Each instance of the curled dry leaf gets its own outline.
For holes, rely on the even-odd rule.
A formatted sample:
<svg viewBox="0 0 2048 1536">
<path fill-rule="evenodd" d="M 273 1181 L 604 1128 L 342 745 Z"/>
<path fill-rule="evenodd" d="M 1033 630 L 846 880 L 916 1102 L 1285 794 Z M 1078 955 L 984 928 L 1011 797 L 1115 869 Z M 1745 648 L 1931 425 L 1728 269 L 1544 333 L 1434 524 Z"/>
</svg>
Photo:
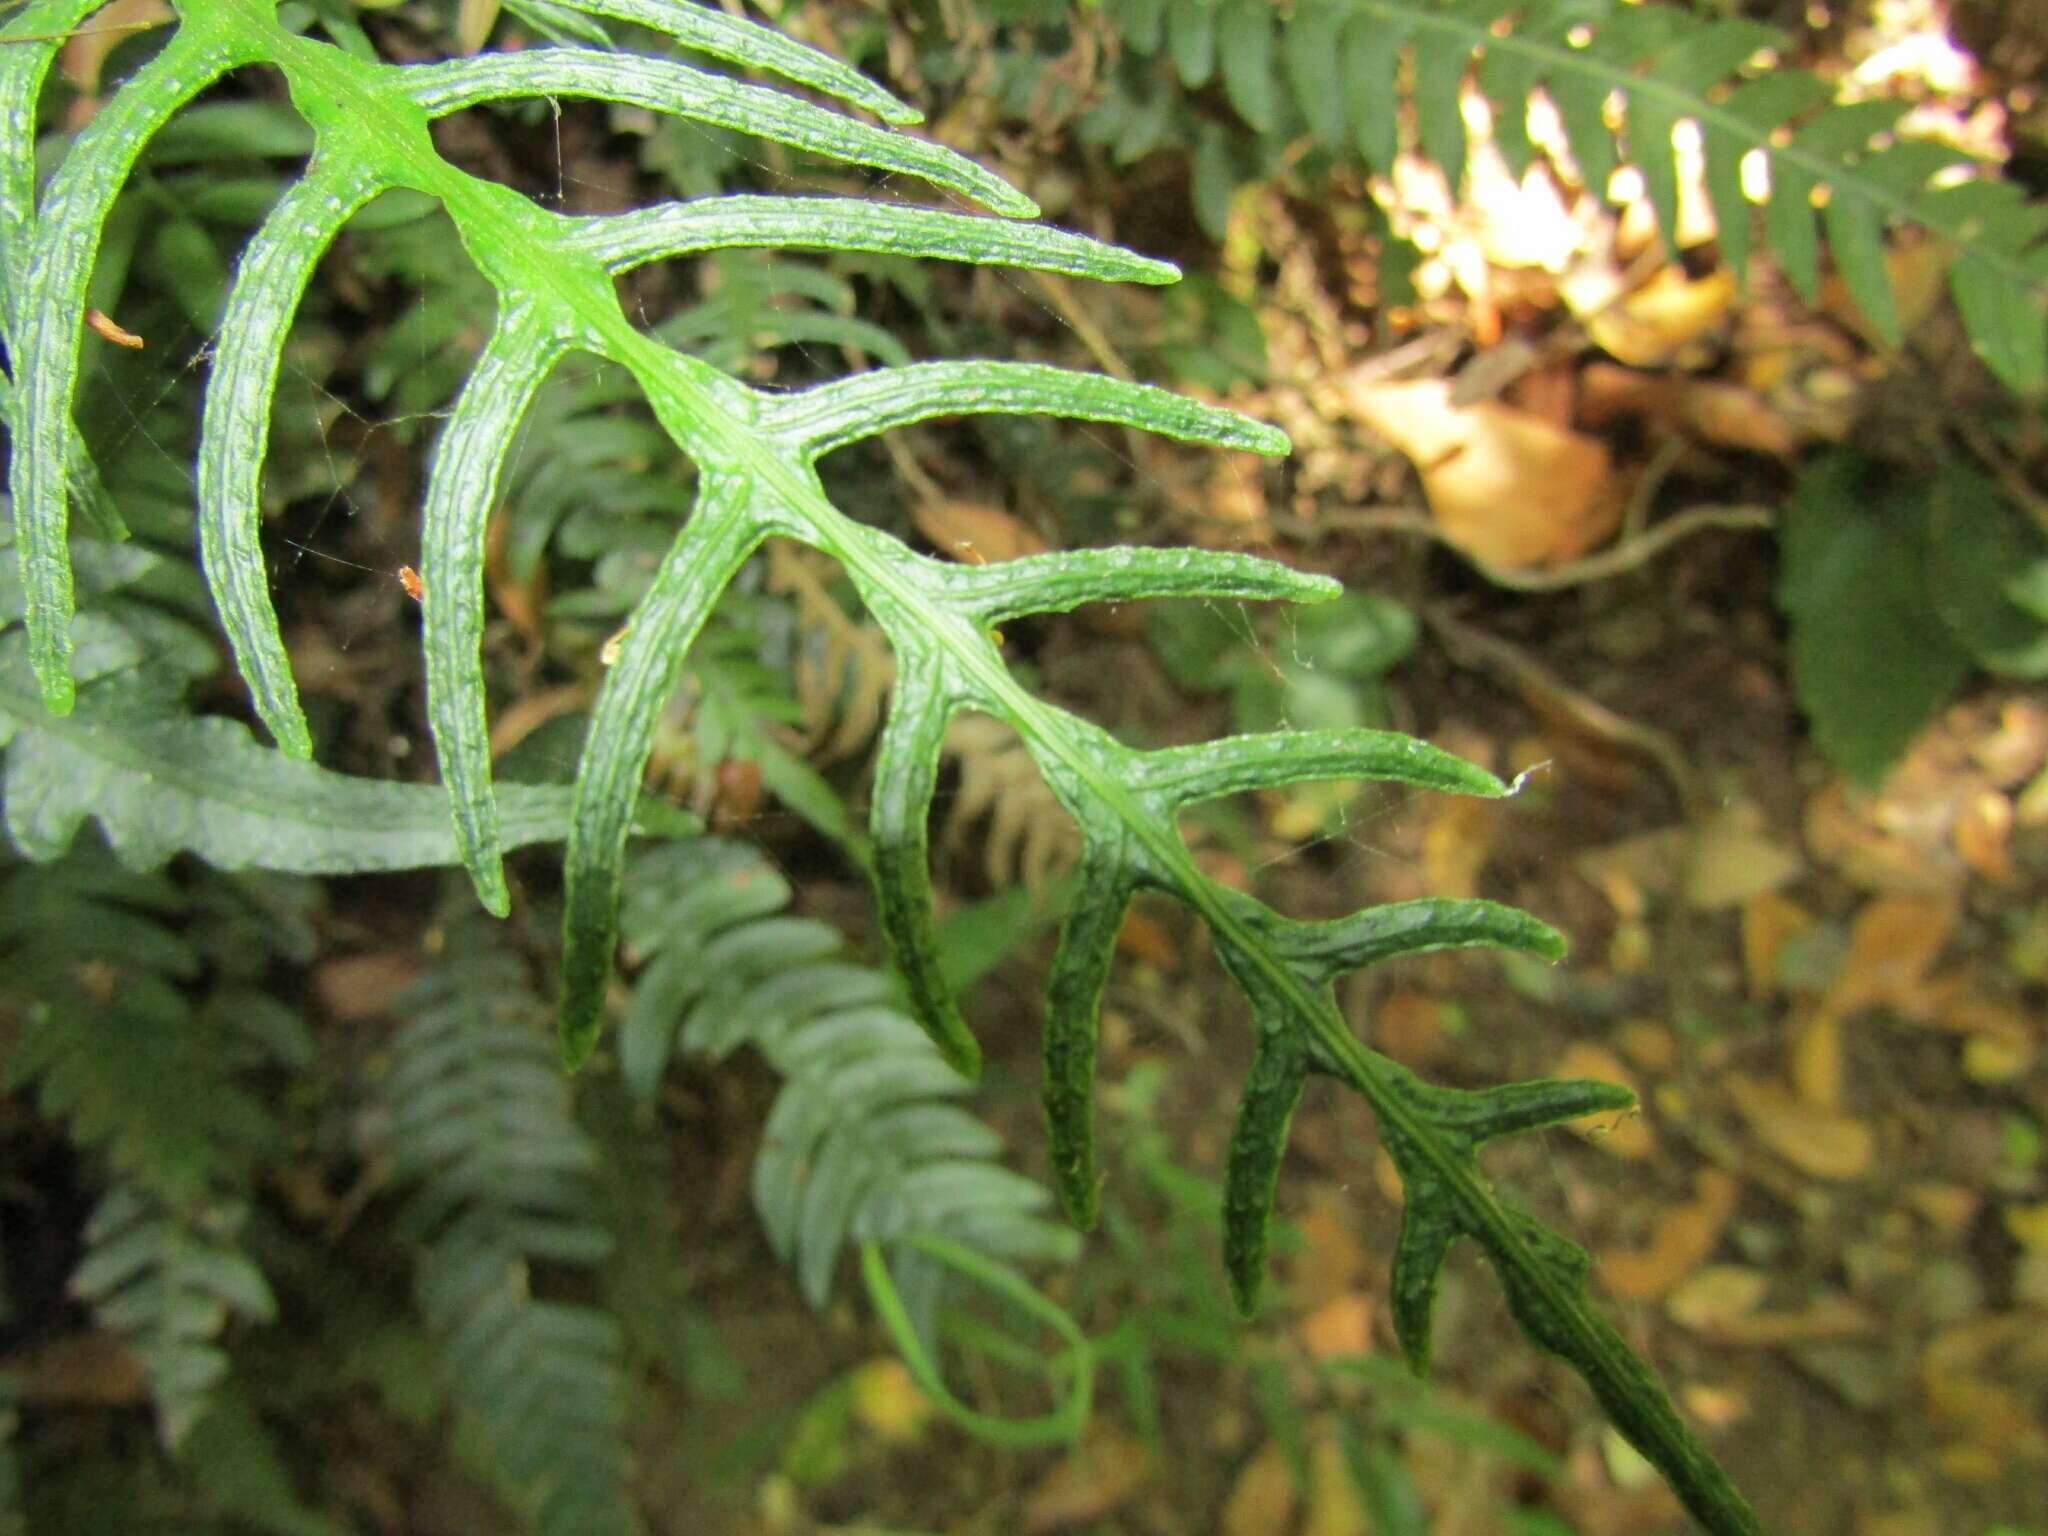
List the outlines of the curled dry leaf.
<svg viewBox="0 0 2048 1536">
<path fill-rule="evenodd" d="M 1661 1214 L 1647 1246 L 1640 1250 L 1609 1249 L 1600 1254 L 1599 1274 L 1611 1293 L 1624 1300 L 1655 1301 L 1667 1296 L 1713 1252 L 1736 1208 L 1741 1190 L 1737 1180 L 1719 1168 L 1707 1167 L 1695 1174 L 1695 1199 Z"/>
<path fill-rule="evenodd" d="M 94 101 L 101 89 L 103 65 L 115 49 L 137 33 L 176 19 L 168 0 L 114 0 L 94 14 L 91 25 L 79 28 L 62 45 L 59 67 L 64 78 L 81 96 L 81 106 Z M 89 117 L 73 110 L 71 126 L 82 127 Z"/>
<path fill-rule="evenodd" d="M 983 864 L 991 884 L 1002 889 L 1020 881 L 1036 895 L 1079 858 L 1079 836 L 1029 754 L 1008 725 L 988 715 L 962 713 L 948 725 L 942 751 L 959 768 L 960 782 L 946 815 L 943 835 L 949 848 L 959 851 L 969 843 L 968 831 L 986 815 Z M 1169 936 L 1163 949 L 1174 949 Z"/>
<path fill-rule="evenodd" d="M 1761 1272 L 1733 1266 L 1720 1266 L 1700 1273 L 1669 1300 L 1668 1308 L 1675 1321 L 1701 1337 L 1718 1343 L 1767 1347 L 1828 1343 L 1870 1336 L 1880 1330 L 1883 1321 L 1871 1308 L 1838 1293 L 1823 1293 L 1796 1310 L 1759 1310 L 1767 1279 Z"/>
<path fill-rule="evenodd" d="M 1793 418 L 1756 390 L 1724 380 L 1650 374 L 1608 363 L 1591 363 L 1580 378 L 1580 422 L 1594 428 L 1624 417 L 1636 417 L 1719 447 L 1787 458 L 1820 435 L 1808 424 Z"/>
<path fill-rule="evenodd" d="M 1692 279 L 1681 265 L 1664 266 L 1644 284 L 1584 318 L 1589 337 L 1620 362 L 1639 368 L 1657 367 L 1672 361 L 1683 348 L 1714 330 L 1727 315 L 1735 289 L 1732 273 L 1719 267 L 1702 278 Z"/>
<path fill-rule="evenodd" d="M 1875 1135 L 1869 1123 L 1849 1114 L 1825 1110 L 1798 1097 L 1778 1081 L 1733 1074 L 1726 1080 L 1730 1097 L 1751 1130 L 1768 1149 L 1816 1179 L 1853 1180 L 1868 1171 L 1875 1153 Z"/>
<path fill-rule="evenodd" d="M 1867 902 L 1853 922 L 1849 951 L 1823 1003 L 1822 1011 L 1840 1018 L 1881 1003 L 1912 1013 L 1918 992 L 1955 923 L 1956 909 L 1949 901 L 1905 896 L 1886 896 Z"/>
<path fill-rule="evenodd" d="M 488 523 L 486 548 L 486 583 L 492 602 L 524 639 L 538 646 L 543 639 L 542 616 L 548 598 L 546 561 L 537 561 L 532 572 L 522 579 L 513 572 L 509 554 L 510 518 L 501 510 Z"/>
<path fill-rule="evenodd" d="M 1605 445 L 1596 438 L 1562 428 L 1531 413 L 1489 400 L 1462 407 L 1452 404 L 1450 383 L 1443 380 L 1390 382 L 1353 375 L 1338 391 L 1349 413 L 1415 463 L 1431 509 L 1450 541 L 1481 561 L 1512 568 L 1557 564 L 1579 556 L 1606 539 L 1618 526 L 1626 497 Z"/>
<path fill-rule="evenodd" d="M 917 528 L 941 554 L 967 564 L 978 565 L 1005 561 L 1026 555 L 1046 552 L 1048 545 L 1037 533 L 1013 514 L 987 504 L 957 499 L 921 501 L 913 513 Z"/>
</svg>

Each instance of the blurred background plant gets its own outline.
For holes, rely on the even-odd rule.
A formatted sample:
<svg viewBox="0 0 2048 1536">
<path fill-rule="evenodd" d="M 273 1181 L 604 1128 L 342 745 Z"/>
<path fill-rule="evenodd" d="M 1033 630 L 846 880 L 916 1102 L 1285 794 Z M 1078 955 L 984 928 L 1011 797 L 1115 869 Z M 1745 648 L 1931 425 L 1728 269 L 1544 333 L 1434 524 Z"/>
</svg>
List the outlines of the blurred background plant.
<svg viewBox="0 0 2048 1536">
<path fill-rule="evenodd" d="M 2041 29 L 1906 0 L 1838 8 L 1232 0 L 796 0 L 768 12 L 926 107 L 935 136 L 1012 174 L 1061 222 L 1182 263 L 1178 288 L 1080 293 L 1055 279 L 864 258 L 711 257 L 624 280 L 652 330 L 759 383 L 793 386 L 878 361 L 982 353 L 1079 363 L 1219 397 L 1288 428 L 1298 453 L 1276 468 L 1028 418 L 938 423 L 828 460 L 836 502 L 958 560 L 1131 539 L 1257 549 L 1343 578 L 1349 597 L 1292 615 L 1193 604 L 1020 622 L 1004 641 L 1037 684 L 1138 743 L 1273 726 L 1399 725 L 1530 781 L 1506 807 L 1317 788 L 1209 807 L 1190 833 L 1211 870 L 1310 912 L 1431 893 L 1517 900 L 1576 936 L 1567 971 L 1439 956 L 1351 988 L 1346 1009 L 1396 1058 L 1457 1084 L 1546 1069 L 1629 1081 L 1644 1113 L 1500 1155 L 1500 1173 L 1591 1235 L 1603 1287 L 1779 1531 L 2028 1536 L 2048 1498 L 2048 1095 L 2039 1063 L 2048 966 L 2048 544 Z M 1217 1182 L 1229 1085 L 1211 957 L 1164 907 L 1133 910 L 1104 1024 L 1111 1157 L 1101 1234 L 1081 1245 L 1041 1213 L 1032 998 L 1072 850 L 1061 818 L 1001 728 L 961 721 L 942 798 L 948 963 L 992 1049 L 984 1091 L 967 1101 L 900 1014 L 860 890 L 863 764 L 894 665 L 848 590 L 798 551 L 770 549 L 718 612 L 663 723 L 655 788 L 724 834 L 647 853 L 628 883 L 627 1030 L 594 1070 L 562 1081 L 546 1038 L 554 877 L 524 862 L 515 921 L 483 924 L 426 877 L 259 877 L 186 859 L 138 876 L 105 852 L 167 814 L 167 789 L 83 775 L 0 648 L 10 833 L 40 863 L 0 865 L 0 1045 L 6 1076 L 0 1531 L 914 1530 L 1636 1533 L 1679 1528 L 1667 1494 L 1454 1266 L 1434 1384 L 1396 1370 L 1382 1290 L 1399 1182 L 1350 1113 L 1310 1091 L 1291 1156 L 1276 1284 L 1257 1320 L 1237 1322 L 1215 1277 Z M 407 592 L 421 460 L 493 312 L 433 207 L 393 195 L 351 225 L 291 337 L 264 496 L 274 587 L 325 765 L 415 783 L 431 779 Z M 147 345 L 97 347 L 82 417 L 98 482 L 78 548 L 98 666 L 135 670 L 134 719 L 239 709 L 188 554 L 195 406 L 228 265 L 308 140 L 272 82 L 246 78 L 177 120 L 124 195 L 94 279 L 94 306 Z M 691 471 L 605 367 L 572 357 L 530 415 L 493 533 L 488 648 L 500 775 L 540 787 L 566 780 L 607 648 L 689 500 Z M 847 1284 L 851 1245 L 931 1229 L 1021 1265 L 1094 1342 L 1094 1412 L 1069 1450 L 977 1442 L 937 1412 Z M 450 119 L 442 147 L 552 206 L 608 210 L 654 195 L 840 183 L 788 151 L 619 108 L 538 105 Z M 988 1413 L 1040 1414 L 1059 1394 L 1038 1321 L 912 1264 L 895 1278 L 956 1391 Z M 591 34 L 591 22 L 539 0 L 300 0 L 295 24 L 397 59 Z M 152 45 L 153 0 L 120 0 L 66 50 L 45 131 L 73 132 Z M 1798 175 L 1817 155 L 1841 173 L 1818 211 Z M 11 558 L 0 562 L 0 627 L 21 617 Z"/>
</svg>

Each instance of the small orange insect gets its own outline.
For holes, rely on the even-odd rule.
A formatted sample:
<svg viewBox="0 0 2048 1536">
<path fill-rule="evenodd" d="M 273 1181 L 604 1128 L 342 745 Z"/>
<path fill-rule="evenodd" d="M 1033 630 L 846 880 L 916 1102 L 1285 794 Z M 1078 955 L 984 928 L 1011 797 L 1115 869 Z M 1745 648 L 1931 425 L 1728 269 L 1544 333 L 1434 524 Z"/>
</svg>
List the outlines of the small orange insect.
<svg viewBox="0 0 2048 1536">
<path fill-rule="evenodd" d="M 424 595 L 424 584 L 418 572 L 410 565 L 402 565 L 397 572 L 400 583 L 408 595 L 416 602 L 422 602 Z"/>
<path fill-rule="evenodd" d="M 88 325 L 94 332 L 110 342 L 131 349 L 142 349 L 147 345 L 143 337 L 127 330 L 97 308 L 88 308 L 85 318 Z"/>
</svg>

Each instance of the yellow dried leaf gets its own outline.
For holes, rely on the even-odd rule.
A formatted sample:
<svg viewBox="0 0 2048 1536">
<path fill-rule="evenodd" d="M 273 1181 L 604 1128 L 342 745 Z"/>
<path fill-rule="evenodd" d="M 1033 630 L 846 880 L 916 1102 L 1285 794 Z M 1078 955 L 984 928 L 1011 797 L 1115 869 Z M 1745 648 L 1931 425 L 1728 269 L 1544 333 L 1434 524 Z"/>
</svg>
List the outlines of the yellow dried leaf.
<svg viewBox="0 0 2048 1536">
<path fill-rule="evenodd" d="M 1496 401 L 1454 406 L 1449 381 L 1437 380 L 1397 382 L 1355 378 L 1339 386 L 1353 416 L 1416 463 L 1430 507 L 1449 540 L 1477 558 L 1509 568 L 1556 564 L 1580 555 L 1607 538 L 1618 525 L 1625 498 L 1604 443 Z"/>
<path fill-rule="evenodd" d="M 1034 1490 L 1024 1506 L 1022 1528 L 1032 1536 L 1078 1526 L 1089 1526 L 1125 1503 L 1142 1490 L 1154 1472 L 1152 1459 L 1142 1444 L 1126 1433 L 1098 1425 L 1093 1426 L 1075 1453 L 1052 1468 Z"/>
<path fill-rule="evenodd" d="M 1966 1186 L 1935 1181 L 1924 1181 L 1908 1187 L 1905 1193 L 1907 1204 L 1940 1234 L 1950 1237 L 1960 1236 L 1976 1218 L 1984 1199 L 1977 1191 Z"/>
<path fill-rule="evenodd" d="M 1986 788 L 1971 798 L 1963 807 L 1952 833 L 1954 848 L 1965 864 L 1976 873 L 1998 884 L 2013 884 L 2018 878 L 2012 860 L 2010 844 L 2015 819 L 2013 803 L 2009 797 L 1995 789 Z"/>
<path fill-rule="evenodd" d="M 457 52 L 464 56 L 471 56 L 481 51 L 497 21 L 500 9 L 500 0 L 459 0 L 456 22 Z"/>
<path fill-rule="evenodd" d="M 1681 265 L 1665 266 L 1642 286 L 1585 318 L 1587 332 L 1598 345 L 1622 362 L 1638 367 L 1656 367 L 1669 361 L 1681 348 L 1715 328 L 1727 314 L 1735 286 L 1731 271 L 1723 266 L 1699 279 L 1691 279 Z"/>
<path fill-rule="evenodd" d="M 1750 899 L 1744 906 L 1742 921 L 1742 944 L 1745 972 L 1751 997 L 1760 999 L 1770 995 L 1778 989 L 1779 957 L 1786 944 L 1810 930 L 1814 919 L 1800 904 L 1777 892 L 1765 892 Z"/>
<path fill-rule="evenodd" d="M 1224 1505 L 1220 1525 L 1222 1536 L 1272 1536 L 1286 1529 L 1294 1514 L 1296 1501 L 1294 1481 L 1283 1452 L 1276 1443 L 1268 1442 L 1241 1470 Z"/>
<path fill-rule="evenodd" d="M 1929 1416 L 1947 1435 L 2002 1462 L 2009 1474 L 2016 1459 L 2037 1463 L 2048 1459 L 2048 1434 L 2020 1394 L 2004 1384 L 1969 1373 L 1951 1373 L 1923 1370 L 1921 1384 Z"/>
<path fill-rule="evenodd" d="M 1360 1293 L 1337 1297 L 1307 1313 L 1298 1327 L 1303 1346 L 1310 1358 L 1319 1361 L 1357 1357 L 1371 1352 L 1373 1306 L 1370 1297 Z"/>
<path fill-rule="evenodd" d="M 2031 1252 L 2048 1252 L 2048 1202 L 2008 1207 L 2003 1213 L 2005 1225 L 2016 1241 Z"/>
<path fill-rule="evenodd" d="M 1310 1484 L 1307 1513 L 1301 1529 L 1301 1536 L 1366 1536 L 1371 1529 L 1356 1482 L 1346 1466 L 1341 1446 L 1333 1432 L 1320 1433 L 1310 1445 Z"/>
<path fill-rule="evenodd" d="M 1615 1040 L 1622 1053 L 1637 1067 L 1647 1072 L 1660 1073 L 1671 1071 L 1678 1063 L 1678 1046 L 1676 1038 L 1670 1029 L 1654 1020 L 1634 1019 L 1623 1023 L 1615 1032 Z"/>
<path fill-rule="evenodd" d="M 1901 1006 L 1922 983 L 1951 931 L 1956 914 L 1954 905 L 1946 900 L 1908 896 L 1885 896 L 1867 903 L 1853 923 L 1849 952 L 1823 1004 L 1823 1011 L 1841 1018 L 1882 1002 Z"/>
<path fill-rule="evenodd" d="M 1709 1166 L 1695 1174 L 1696 1199 L 1660 1215 L 1647 1248 L 1639 1251 L 1607 1250 L 1601 1254 L 1599 1273 L 1607 1288 L 1619 1299 L 1649 1301 L 1664 1298 L 1714 1250 L 1736 1207 L 1740 1190 L 1737 1181 L 1724 1171 Z"/>
<path fill-rule="evenodd" d="M 1753 1406 L 1747 1394 L 1737 1387 L 1694 1383 L 1682 1389 L 1682 1400 L 1689 1411 L 1710 1428 L 1723 1429 L 1738 1423 L 1747 1418 Z"/>
<path fill-rule="evenodd" d="M 1699 1271 L 1674 1290 L 1665 1307 L 1674 1321 L 1693 1332 L 1720 1332 L 1733 1322 L 1757 1311 L 1768 1289 L 1768 1277 L 1759 1270 L 1733 1265 L 1715 1265 Z"/>
<path fill-rule="evenodd" d="M 1805 1172 L 1822 1179 L 1850 1179 L 1867 1172 L 1875 1152 L 1875 1133 L 1866 1122 L 1847 1114 L 1825 1110 L 1795 1097 L 1784 1085 L 1771 1080 L 1732 1075 L 1726 1080 L 1731 1099 L 1749 1126 L 1767 1148 Z"/>
<path fill-rule="evenodd" d="M 2034 1064 L 2035 1054 L 2031 1041 L 2017 1041 L 1986 1035 L 1975 1035 L 1965 1041 L 1962 1054 L 1963 1071 L 1973 1081 L 1983 1083 L 2001 1083 L 2015 1081 L 2027 1075 Z"/>
<path fill-rule="evenodd" d="M 956 499 L 919 502 L 914 515 L 917 528 L 939 552 L 962 563 L 979 565 L 1045 552 L 1048 546 L 1036 532 L 1008 511 L 985 504 Z"/>
<path fill-rule="evenodd" d="M 1492 853 L 1498 818 L 1498 805 L 1478 798 L 1444 796 L 1432 810 L 1422 837 L 1421 857 L 1425 882 L 1432 895 L 1455 899 L 1469 899 L 1477 894 L 1479 878 Z"/>
<path fill-rule="evenodd" d="M 1807 1018 L 1794 1029 L 1789 1062 L 1789 1077 L 1800 1097 L 1809 1104 L 1828 1111 L 1839 1111 L 1842 1099 L 1841 1026 L 1834 1014 L 1818 1013 Z"/>
<path fill-rule="evenodd" d="M 1699 911 L 1735 906 L 1777 889 L 1797 878 L 1804 868 L 1800 854 L 1765 831 L 1762 814 L 1752 805 L 1736 805 L 1709 818 L 1696 828 L 1686 847 L 1683 892 L 1688 905 Z"/>
<path fill-rule="evenodd" d="M 1824 1293 L 1800 1310 L 1739 1312 L 1716 1318 L 1703 1317 L 1697 1330 L 1703 1336 L 1725 1343 L 1767 1347 L 1831 1342 L 1868 1337 L 1880 1331 L 1885 1321 L 1868 1306 L 1836 1293 Z"/>
<path fill-rule="evenodd" d="M 1570 1122 L 1570 1128 L 1585 1139 L 1611 1154 L 1632 1160 L 1646 1159 L 1656 1152 L 1656 1139 L 1638 1111 L 1616 1111 L 1586 1116 Z M 1626 1065 L 1612 1052 L 1591 1042 L 1577 1042 L 1568 1047 L 1555 1066 L 1556 1076 L 1587 1078 L 1619 1084 L 1639 1094 L 1639 1087 Z"/>
</svg>

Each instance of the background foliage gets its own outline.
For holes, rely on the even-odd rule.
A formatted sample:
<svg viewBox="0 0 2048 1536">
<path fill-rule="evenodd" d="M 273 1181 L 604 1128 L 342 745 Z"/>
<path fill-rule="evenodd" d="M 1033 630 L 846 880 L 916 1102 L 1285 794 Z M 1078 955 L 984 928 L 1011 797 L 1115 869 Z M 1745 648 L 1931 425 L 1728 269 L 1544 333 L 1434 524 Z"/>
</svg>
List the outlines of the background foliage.
<svg viewBox="0 0 2048 1536">
<path fill-rule="evenodd" d="M 30 1432 L 0 1468 L 0 1506 L 36 1529 L 407 1529 L 424 1500 L 512 1511 L 539 1530 L 629 1529 L 691 1507 L 653 1471 L 695 1438 L 738 1372 L 700 1308 L 701 1292 L 759 1298 L 771 1249 L 822 1303 L 843 1235 L 958 1222 L 991 1251 L 1051 1259 L 1071 1241 L 1030 1214 L 1042 1191 L 994 1161 L 1004 1139 L 963 1110 L 879 972 L 838 954 L 857 907 L 785 917 L 786 877 L 735 843 L 681 844 L 628 872 L 624 926 L 633 972 L 617 1062 L 566 1086 L 549 1064 L 551 879 L 515 863 L 523 917 L 507 932 L 460 918 L 425 884 L 283 883 L 236 867 L 359 868 L 373 827 L 390 868 L 448 862 L 454 847 L 434 788 L 337 782 L 259 748 L 246 725 L 179 709 L 227 705 L 207 604 L 190 571 L 189 463 L 203 348 L 220 320 L 229 260 L 307 143 L 296 116 L 260 88 L 183 113 L 117 203 L 92 298 L 150 346 L 96 350 L 74 506 L 93 535 L 117 506 L 134 539 L 79 538 L 81 706 L 62 722 L 42 712 L 19 628 L 0 633 L 8 831 L 24 854 L 1 896 L 14 1165 L 49 1170 L 7 1255 L 13 1369 Z M 1929 333 L 1898 318 L 1879 214 L 1900 212 L 1960 244 L 1950 274 L 1963 336 L 2004 384 L 2039 389 L 2039 210 L 1997 181 L 1936 187 L 1951 152 L 1874 140 L 1903 104 L 1830 105 L 1820 71 L 1741 69 L 1784 34 L 1657 9 L 1416 8 L 991 4 L 964 14 L 789 9 L 877 72 L 914 79 L 949 142 L 1004 161 L 1071 224 L 1114 205 L 1104 187 L 1166 185 L 1222 250 L 1183 229 L 1141 244 L 1197 272 L 1160 307 L 1113 314 L 1110 346 L 1159 378 L 1221 392 L 1286 377 L 1266 308 L 1284 249 L 1250 210 L 1393 165 L 1402 146 L 1453 169 L 1467 153 L 1457 87 L 1468 63 L 1496 108 L 1543 78 L 1561 98 L 1575 177 L 1633 157 L 1667 231 L 1680 194 L 1636 148 L 1693 111 L 1709 119 L 1703 187 L 1725 217 L 1731 164 L 1748 146 L 1825 156 L 1846 192 L 1816 217 L 1784 193 L 1806 161 L 1781 154 L 1758 244 L 1812 300 L 1830 261 L 1878 341 Z M 1472 1397 L 1396 1384 L 1373 1355 L 1302 1344 L 1295 1328 L 1329 1302 L 1306 1259 L 1256 1328 L 1220 1305 L 1205 1079 L 1147 1065 L 1114 1087 L 1104 1261 L 1081 1267 L 1062 1301 L 1100 1334 L 1104 1409 L 1063 1485 L 1024 1461 L 977 1463 L 1032 1522 L 1249 1520 L 1294 1518 L 1424 1530 L 1460 1463 L 1503 1529 L 1602 1528 L 1630 1483 L 1624 1459 L 1588 1429 L 1530 1437 L 1468 1358 L 1452 1364 Z M 394 569 L 410 555 L 416 467 L 493 316 L 489 286 L 444 256 L 452 234 L 428 205 L 394 196 L 351 225 L 292 335 L 262 495 L 283 612 L 323 764 L 418 780 L 410 608 Z M 1973 675 L 2040 676 L 2039 532 L 2007 471 L 2039 452 L 2033 407 L 1951 368 L 1943 386 L 1988 405 L 1989 459 L 1940 423 L 1777 466 L 1791 483 L 1776 577 L 1792 679 L 1821 753 L 1874 784 Z M 526 419 L 491 550 L 499 806 L 507 847 L 560 831 L 568 769 L 617 624 L 649 587 L 694 474 L 602 364 L 560 373 Z M 654 738 L 661 784 L 705 819 L 752 828 L 821 891 L 873 857 L 858 818 L 861 750 L 889 675 L 855 594 L 826 574 L 760 562 L 713 616 Z M 711 256 L 688 281 L 645 276 L 629 292 L 667 342 L 782 389 L 868 362 L 1105 344 L 1059 291 L 926 270 L 897 256 L 839 254 L 816 264 Z M 1192 605 L 1148 620 L 1165 684 L 1229 710 L 1221 729 L 1416 724 L 1415 647 L 1454 646 L 1444 573 L 1342 551 L 1348 585 L 1390 589 L 1281 620 Z M 839 454 L 825 474 L 837 504 L 949 552 L 964 500 L 1004 484 L 1017 522 L 1074 547 L 1145 529 L 1188 535 L 1195 471 L 1109 434 L 982 419 L 914 440 L 907 500 L 878 447 Z M 954 1453 L 840 1314 L 779 1344 L 846 1368 L 783 1412 L 757 1378 L 718 1519 L 791 1529 L 788 1500 L 825 1518 L 901 1505 L 892 1467 Z M 687 195 L 816 169 L 728 133 L 536 105 L 500 117 L 462 147 L 543 200 L 586 197 L 592 173 Z M 1072 864 L 995 740 L 951 737 L 963 895 Z M 1349 789 L 1286 791 L 1190 816 L 1203 859 L 1257 869 L 1289 837 L 1353 852 L 1381 802 Z M 931 1327 L 980 1371 L 987 1404 L 1030 1408 L 1037 1371 L 1010 1340 L 1018 1321 L 947 1313 L 915 1273 L 900 1276 Z M 332 0 L 300 18 L 336 38 L 432 52 L 490 28 L 492 6 L 360 8 Z M 2038 1105 L 2021 1069 L 1969 1081 L 1998 1135 L 1999 1212 L 2038 1204 Z M 954 986 L 1030 938 L 1032 903 L 1007 901 L 941 935 Z M 1006 639 L 1064 697 L 1089 700 L 1087 630 L 1027 619 Z M 1415 296 L 1399 218 L 1363 197 L 1361 245 L 1387 304 Z M 2002 1463 L 1953 1518 L 2021 1512 L 2033 1454 L 2020 1407 Z M 1190 1017 L 1194 999 L 1157 990 L 1183 959 L 1132 924 L 1123 945 L 1148 966 L 1113 1002 Z M 1226 1485 L 1188 1409 L 1237 1387 L 1250 1407 Z M 1952 1450 L 1990 1383 L 1981 1360 L 1926 1391 Z M 1784 965 L 1854 976 L 1852 935 L 1827 921 Z M 745 1222 L 700 1213 L 737 1168 L 771 1244 L 750 1259 Z M 2033 871 L 2022 843 L 2008 896 L 2013 976 L 2024 976 Z M 721 1055 L 745 1037 L 772 1071 L 666 1072 L 677 1049 Z M 2040 1302 L 2007 1253 L 1979 1332 Z M 874 1070 L 890 1113 L 861 1120 L 826 1067 Z M 587 19 L 526 0 L 499 27 L 587 36 Z M 1174 1500 L 1121 1490 L 1111 1468 L 1166 1462 Z M 186 847 L 206 860 L 134 877 L 103 855 L 97 837 L 144 864 Z M 137 776 L 113 748 L 139 740 L 183 776 Z M 758 1158 L 696 1144 L 765 1124 Z M 1001 1071 L 986 1112 L 1031 1135 Z M 1316 1230 L 1280 1233 L 1283 1254 L 1328 1255 Z M 93 96 L 85 76 L 53 92 L 45 113 Z M 640 825 L 675 832 L 688 822 L 650 801 Z M 116 44 L 109 81 L 153 43 Z"/>
</svg>

